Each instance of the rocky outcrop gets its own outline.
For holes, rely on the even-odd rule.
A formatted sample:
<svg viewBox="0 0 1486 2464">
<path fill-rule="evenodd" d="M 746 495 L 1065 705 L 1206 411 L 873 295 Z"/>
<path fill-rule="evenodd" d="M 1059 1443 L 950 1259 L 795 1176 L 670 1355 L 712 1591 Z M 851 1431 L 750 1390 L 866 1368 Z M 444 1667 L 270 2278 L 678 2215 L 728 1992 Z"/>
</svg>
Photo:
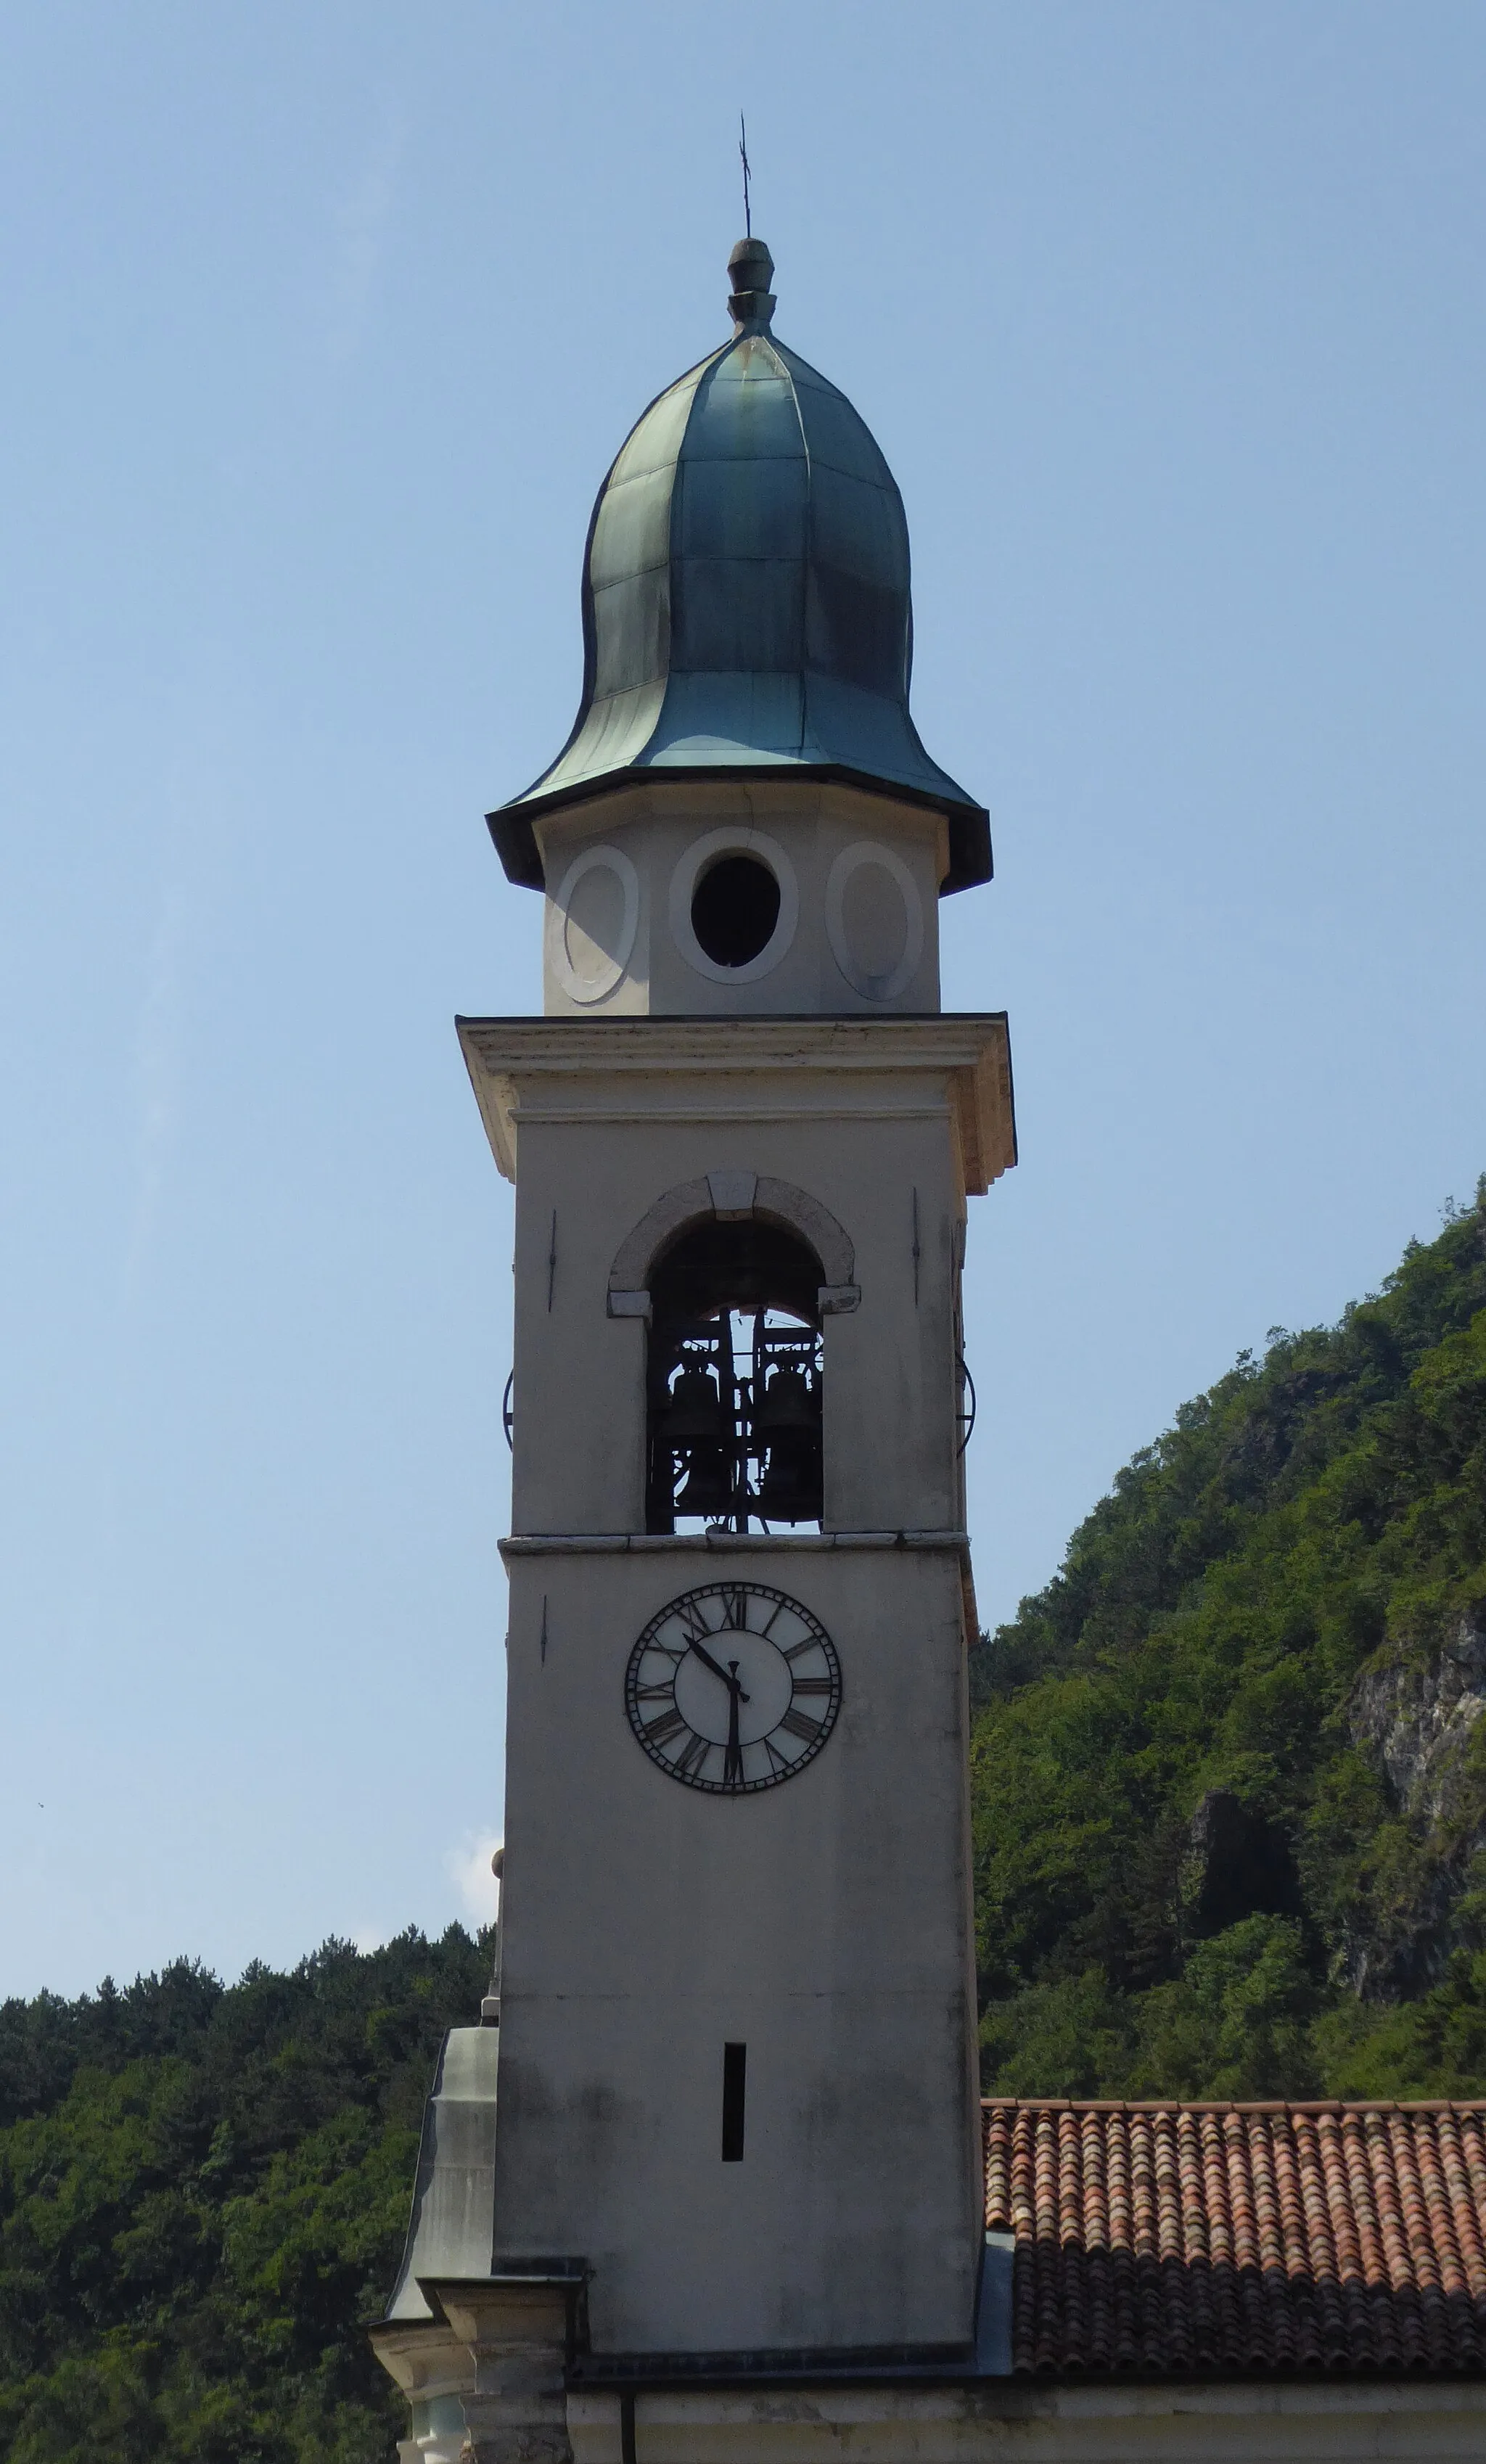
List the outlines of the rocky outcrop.
<svg viewBox="0 0 1486 2464">
<path fill-rule="evenodd" d="M 1406 1815 L 1434 1829 L 1459 1810 L 1463 1760 L 1475 1725 L 1486 1708 L 1486 1626 L 1468 1614 L 1460 1617 L 1431 1662 L 1405 1661 L 1364 1674 L 1356 1685 L 1348 1721 L 1355 1743 L 1372 1749 L 1381 1762 L 1396 1802 Z"/>
<path fill-rule="evenodd" d="M 1347 1706 L 1351 1740 L 1378 1764 L 1394 1806 L 1418 1844 L 1407 1884 L 1386 1908 L 1377 1908 L 1371 1931 L 1351 1944 L 1345 1963 L 1348 1981 L 1360 1994 L 1375 2000 L 1416 1994 L 1437 1981 L 1457 1940 L 1456 1908 L 1473 1861 L 1486 1849 L 1486 1775 L 1473 1748 L 1477 1724 L 1486 1708 L 1486 1623 L 1469 1611 L 1458 1617 L 1430 1658 L 1404 1656 L 1363 1673 Z"/>
</svg>

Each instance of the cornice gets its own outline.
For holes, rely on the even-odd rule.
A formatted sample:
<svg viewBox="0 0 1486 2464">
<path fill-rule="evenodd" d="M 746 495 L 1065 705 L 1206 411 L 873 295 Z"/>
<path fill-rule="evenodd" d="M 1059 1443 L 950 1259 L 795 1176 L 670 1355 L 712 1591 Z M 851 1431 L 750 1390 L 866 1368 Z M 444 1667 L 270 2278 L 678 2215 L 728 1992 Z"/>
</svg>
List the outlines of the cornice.
<svg viewBox="0 0 1486 2464">
<path fill-rule="evenodd" d="M 823 1531 L 806 1533 L 706 1531 L 687 1534 L 610 1533 L 511 1534 L 499 1540 L 498 1549 L 507 1564 L 519 1558 L 582 1555 L 660 1554 L 749 1555 L 848 1551 L 948 1553 L 967 1564 L 970 1545 L 968 1531 L 948 1529 Z"/>
<path fill-rule="evenodd" d="M 965 1065 L 1007 1035 L 1007 1012 L 866 1015 L 618 1016 L 610 1019 L 511 1017 L 455 1019 L 462 1045 L 478 1053 L 486 1065 L 543 1072 L 747 1070 L 781 1067 L 883 1068 Z"/>
<path fill-rule="evenodd" d="M 543 1104 L 565 1085 L 575 1097 L 581 1081 L 782 1077 L 808 1072 L 860 1077 L 922 1073 L 947 1079 L 969 1194 L 980 1194 L 1017 1160 L 1008 1017 L 1000 1012 L 882 1017 L 657 1017 L 608 1019 L 458 1018 L 455 1026 L 497 1163 L 507 1177 L 516 1177 L 517 1133 L 522 1111 Z"/>
<path fill-rule="evenodd" d="M 542 794 L 520 798 L 485 816 L 493 841 L 511 883 L 540 891 L 545 887 L 547 830 L 571 815 L 586 821 L 593 804 L 603 803 L 612 825 L 678 805 L 694 814 L 714 803 L 788 810 L 793 807 L 872 808 L 887 802 L 904 814 L 930 818 L 942 832 L 940 897 L 988 882 L 993 870 L 987 812 L 984 808 L 842 764 L 756 761 L 741 764 L 663 765 L 612 771 Z"/>
</svg>

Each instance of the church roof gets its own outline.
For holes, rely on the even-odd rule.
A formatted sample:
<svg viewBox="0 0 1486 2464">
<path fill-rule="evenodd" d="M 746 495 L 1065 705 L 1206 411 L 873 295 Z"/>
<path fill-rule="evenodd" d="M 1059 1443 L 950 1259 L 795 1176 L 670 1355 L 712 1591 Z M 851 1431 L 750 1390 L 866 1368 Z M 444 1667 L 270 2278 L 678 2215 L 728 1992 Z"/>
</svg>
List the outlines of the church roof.
<svg viewBox="0 0 1486 2464">
<path fill-rule="evenodd" d="M 949 891 L 990 877 L 988 825 L 985 812 L 926 753 L 908 711 L 912 637 L 908 531 L 900 495 L 879 448 L 847 397 L 772 333 L 771 258 L 762 241 L 741 242 L 729 260 L 735 334 L 659 395 L 632 430 L 600 489 L 589 526 L 583 579 L 585 677 L 579 712 L 563 753 L 525 792 L 489 819 L 510 877 L 541 886 L 532 816 L 598 792 L 634 773 L 750 775 L 780 770 L 850 780 L 943 811 L 950 827 Z"/>
<path fill-rule="evenodd" d="M 987 2233 L 1012 2243 L 1010 2370 L 1030 2376 L 1125 2373 L 1138 2377 L 1483 2372 L 1486 2367 L 1486 2105 L 1479 2103 L 1132 2103 L 990 2099 L 984 2105 Z"/>
</svg>

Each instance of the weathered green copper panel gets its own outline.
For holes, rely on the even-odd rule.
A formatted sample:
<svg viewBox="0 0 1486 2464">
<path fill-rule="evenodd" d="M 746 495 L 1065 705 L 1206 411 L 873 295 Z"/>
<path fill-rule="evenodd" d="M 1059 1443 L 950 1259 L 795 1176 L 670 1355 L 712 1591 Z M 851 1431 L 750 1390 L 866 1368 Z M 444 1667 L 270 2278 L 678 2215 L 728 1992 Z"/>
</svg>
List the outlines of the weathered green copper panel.
<svg viewBox="0 0 1486 2464">
<path fill-rule="evenodd" d="M 541 882 L 529 815 L 648 767 L 701 771 L 787 764 L 904 793 L 942 808 L 951 824 L 950 890 L 989 876 L 985 813 L 924 752 L 908 710 L 912 634 L 908 532 L 900 497 L 879 449 L 850 402 L 770 332 L 773 295 L 760 286 L 734 293 L 735 337 L 661 394 L 632 430 L 599 494 L 590 529 L 584 578 L 585 685 L 577 721 L 559 759 L 491 824 L 513 878 Z M 766 282 L 772 260 L 753 242 L 743 271 Z"/>
</svg>

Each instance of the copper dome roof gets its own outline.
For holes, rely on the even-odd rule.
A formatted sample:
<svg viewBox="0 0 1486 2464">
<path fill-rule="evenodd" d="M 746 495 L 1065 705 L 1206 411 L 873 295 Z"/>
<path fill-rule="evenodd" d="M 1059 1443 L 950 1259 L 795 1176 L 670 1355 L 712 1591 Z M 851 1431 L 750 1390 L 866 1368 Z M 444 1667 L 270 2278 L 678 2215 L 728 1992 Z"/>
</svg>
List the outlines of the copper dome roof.
<svg viewBox="0 0 1486 2464">
<path fill-rule="evenodd" d="M 579 713 L 561 755 L 522 795 L 489 819 L 511 877 L 541 886 L 532 814 L 584 799 L 633 773 L 743 775 L 773 768 L 845 779 L 941 809 L 950 824 L 949 891 L 987 879 L 991 866 L 986 812 L 926 755 L 909 713 L 912 628 L 908 531 L 900 496 L 879 448 L 847 397 L 772 335 L 771 258 L 761 241 L 743 242 L 732 253 L 734 337 L 659 394 L 632 430 L 600 489 L 589 526 L 583 581 L 585 679 Z"/>
</svg>

